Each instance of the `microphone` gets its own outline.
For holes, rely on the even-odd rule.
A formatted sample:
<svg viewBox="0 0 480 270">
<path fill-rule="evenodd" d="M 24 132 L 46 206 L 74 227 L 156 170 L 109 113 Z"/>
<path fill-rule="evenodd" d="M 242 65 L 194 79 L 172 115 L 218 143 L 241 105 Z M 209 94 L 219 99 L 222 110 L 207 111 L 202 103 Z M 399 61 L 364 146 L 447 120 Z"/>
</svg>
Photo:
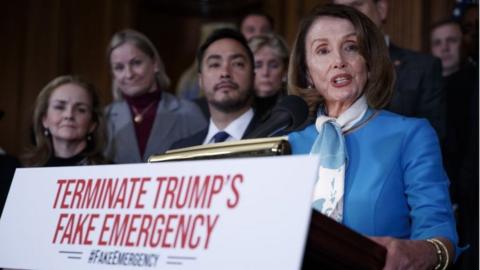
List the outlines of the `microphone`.
<svg viewBox="0 0 480 270">
<path fill-rule="evenodd" d="M 293 95 L 289 95 L 283 97 L 279 102 L 272 110 L 267 119 L 263 123 L 263 124 L 250 133 L 246 138 L 254 138 L 271 137 L 277 135 L 281 132 L 286 132 L 291 131 L 303 124 L 308 119 L 308 107 L 305 101 L 301 97 Z"/>
</svg>

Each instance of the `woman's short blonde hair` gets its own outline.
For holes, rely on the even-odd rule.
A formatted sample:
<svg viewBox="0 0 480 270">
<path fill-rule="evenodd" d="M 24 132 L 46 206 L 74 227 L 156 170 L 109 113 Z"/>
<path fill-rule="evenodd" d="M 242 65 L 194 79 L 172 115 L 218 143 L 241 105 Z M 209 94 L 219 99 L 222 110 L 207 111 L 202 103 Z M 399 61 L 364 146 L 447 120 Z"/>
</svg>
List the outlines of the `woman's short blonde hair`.
<svg viewBox="0 0 480 270">
<path fill-rule="evenodd" d="M 290 94 L 297 95 L 305 99 L 309 107 L 309 111 L 310 115 L 315 115 L 319 105 L 323 103 L 323 99 L 318 90 L 309 88 L 308 76 L 308 69 L 306 63 L 306 37 L 313 23 L 320 17 L 325 16 L 345 19 L 351 22 L 356 31 L 360 53 L 365 59 L 369 75 L 363 93 L 366 96 L 368 105 L 375 109 L 380 109 L 389 104 L 392 95 L 395 76 L 394 69 L 389 57 L 388 51 L 383 34 L 368 17 L 353 8 L 347 6 L 331 4 L 317 6 L 311 11 L 309 15 L 302 20 L 291 53 L 288 76 L 288 90 Z"/>
<path fill-rule="evenodd" d="M 126 43 L 131 43 L 141 51 L 151 58 L 154 62 L 155 60 L 157 64 L 156 80 L 160 89 L 168 89 L 170 86 L 170 80 L 166 72 L 164 64 L 162 60 L 159 55 L 157 50 L 153 44 L 146 36 L 139 32 L 131 29 L 125 29 L 114 34 L 107 49 L 107 61 L 111 67 L 110 57 L 113 50 L 122 45 Z M 112 92 L 114 99 L 118 100 L 122 97 L 120 89 L 115 85 L 115 79 L 112 79 Z"/>
<path fill-rule="evenodd" d="M 254 54 L 258 52 L 261 48 L 268 47 L 273 49 L 276 54 L 281 60 L 284 65 L 285 69 L 288 68 L 289 56 L 289 52 L 286 43 L 282 37 L 276 34 L 271 33 L 257 36 L 251 38 L 248 43 L 251 50 Z"/>
</svg>

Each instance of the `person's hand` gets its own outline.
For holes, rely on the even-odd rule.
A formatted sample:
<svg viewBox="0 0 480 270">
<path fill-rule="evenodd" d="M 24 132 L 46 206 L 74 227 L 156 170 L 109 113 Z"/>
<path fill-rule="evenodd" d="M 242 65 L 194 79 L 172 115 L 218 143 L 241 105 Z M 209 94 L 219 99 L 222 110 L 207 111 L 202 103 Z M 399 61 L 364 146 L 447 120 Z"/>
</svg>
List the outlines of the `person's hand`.
<svg viewBox="0 0 480 270">
<path fill-rule="evenodd" d="M 433 269 L 437 263 L 437 258 L 434 246 L 426 241 L 422 240 L 404 240 L 388 237 L 369 237 L 374 241 L 383 246 L 387 249 L 387 252 L 384 270 L 396 270 L 413 269 L 411 270 Z"/>
</svg>

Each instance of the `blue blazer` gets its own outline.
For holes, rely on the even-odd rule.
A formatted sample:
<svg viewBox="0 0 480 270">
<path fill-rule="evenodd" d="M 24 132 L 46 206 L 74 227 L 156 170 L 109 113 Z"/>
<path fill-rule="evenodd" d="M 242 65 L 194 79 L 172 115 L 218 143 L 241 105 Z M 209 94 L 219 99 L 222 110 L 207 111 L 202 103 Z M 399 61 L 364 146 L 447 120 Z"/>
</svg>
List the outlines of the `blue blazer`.
<svg viewBox="0 0 480 270">
<path fill-rule="evenodd" d="M 362 234 L 373 236 L 388 236 L 404 239 L 424 239 L 441 236 L 447 238 L 457 247 L 458 241 L 449 193 L 449 182 L 443 168 L 438 140 L 434 130 L 426 120 L 405 117 L 386 111 L 377 111 L 370 120 L 344 135 L 348 156 L 347 168 L 345 178 L 344 211 L 343 224 Z M 308 154 L 318 133 L 314 125 L 310 125 L 303 130 L 289 134 L 289 138 L 292 148 L 293 154 Z"/>
</svg>

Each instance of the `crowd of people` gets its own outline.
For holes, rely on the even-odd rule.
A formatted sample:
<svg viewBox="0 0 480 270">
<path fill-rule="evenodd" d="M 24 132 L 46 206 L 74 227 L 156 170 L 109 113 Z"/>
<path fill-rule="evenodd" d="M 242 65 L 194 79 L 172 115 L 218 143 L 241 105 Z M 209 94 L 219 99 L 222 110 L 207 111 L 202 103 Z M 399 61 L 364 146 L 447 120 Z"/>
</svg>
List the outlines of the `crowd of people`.
<svg viewBox="0 0 480 270">
<path fill-rule="evenodd" d="M 272 108 L 287 94 L 300 96 L 308 103 L 309 118 L 301 128 L 288 135 L 293 154 L 320 155 L 319 173 L 312 200 L 312 208 L 383 245 L 387 250 L 385 269 L 444 269 L 454 264 L 459 269 L 472 269 L 478 265 L 478 43 L 471 44 L 478 36 L 478 6 L 474 6 L 477 14 L 476 26 L 467 29 L 466 20 L 444 19 L 431 27 L 431 54 L 415 52 L 396 46 L 382 30 L 388 15 L 388 2 L 384 0 L 333 0 L 331 4 L 317 6 L 302 20 L 290 52 L 284 39 L 274 31 L 274 20 L 264 12 L 254 12 L 244 16 L 237 30 L 230 26 L 210 29 L 198 49 L 195 61 L 177 88 L 177 95 L 171 94 L 170 80 L 161 57 L 150 40 L 142 33 L 129 29 L 114 33 L 107 50 L 112 80 L 113 103 L 102 109 L 94 86 L 80 77 L 69 75 L 56 77 L 41 90 L 36 100 L 32 122 L 33 130 L 32 145 L 21 158 L 22 166 L 14 157 L 2 155 L 2 177 L 11 178 L 16 167 L 38 167 L 136 163 L 145 162 L 151 156 L 171 149 L 243 139 L 272 117 Z M 0 196 L 0 212 L 10 185 L 3 184 Z"/>
</svg>

